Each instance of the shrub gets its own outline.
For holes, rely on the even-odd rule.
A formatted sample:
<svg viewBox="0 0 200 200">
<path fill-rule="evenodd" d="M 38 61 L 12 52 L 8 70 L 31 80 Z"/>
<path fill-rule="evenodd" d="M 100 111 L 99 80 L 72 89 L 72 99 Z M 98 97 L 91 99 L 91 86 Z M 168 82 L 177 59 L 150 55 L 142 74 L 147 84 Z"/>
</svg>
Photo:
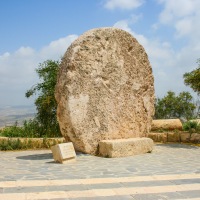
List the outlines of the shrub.
<svg viewBox="0 0 200 200">
<path fill-rule="evenodd" d="M 56 131 L 49 132 L 44 130 L 45 128 L 45 127 L 40 125 L 38 121 L 36 119 L 32 119 L 34 120 L 24 121 L 23 126 L 19 127 L 17 124 L 17 121 L 13 126 L 7 127 L 1 130 L 0 135 L 0 136 L 9 137 L 18 137 L 35 138 L 53 137 L 57 137 L 60 136 L 60 132 L 54 132 Z"/>
<path fill-rule="evenodd" d="M 184 123 L 183 126 L 183 130 L 185 131 L 189 131 L 190 133 L 194 133 L 195 132 L 200 133 L 200 124 L 198 122 L 194 121 L 188 121 Z"/>
</svg>

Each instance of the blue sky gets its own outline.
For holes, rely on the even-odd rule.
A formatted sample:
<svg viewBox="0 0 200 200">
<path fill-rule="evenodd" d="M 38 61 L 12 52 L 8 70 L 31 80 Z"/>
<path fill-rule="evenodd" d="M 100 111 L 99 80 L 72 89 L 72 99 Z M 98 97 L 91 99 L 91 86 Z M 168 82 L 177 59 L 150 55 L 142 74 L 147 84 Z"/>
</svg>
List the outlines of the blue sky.
<svg viewBox="0 0 200 200">
<path fill-rule="evenodd" d="M 196 61 L 200 56 L 200 0 L 97 0 L 16 0 L 0 0 L 0 77 L 0 106 L 7 105 L 28 105 L 33 104 L 34 99 L 26 99 L 24 95 L 27 89 L 39 81 L 34 69 L 38 66 L 38 64 L 48 59 L 59 59 L 64 53 L 72 42 L 81 34 L 90 29 L 100 27 L 117 27 L 125 30 L 131 33 L 144 47 L 148 55 L 152 66 L 155 79 L 155 84 L 156 96 L 163 97 L 169 89 L 177 93 L 184 91 L 192 91 L 184 85 L 182 77 L 184 73 L 192 70 L 197 67 Z"/>
</svg>

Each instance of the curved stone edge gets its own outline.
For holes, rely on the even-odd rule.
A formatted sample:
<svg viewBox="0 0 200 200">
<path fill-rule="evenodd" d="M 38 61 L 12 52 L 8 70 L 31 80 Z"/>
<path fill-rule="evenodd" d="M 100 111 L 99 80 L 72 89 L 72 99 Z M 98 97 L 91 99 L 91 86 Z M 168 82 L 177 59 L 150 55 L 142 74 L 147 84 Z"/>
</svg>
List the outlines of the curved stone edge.
<svg viewBox="0 0 200 200">
<path fill-rule="evenodd" d="M 100 28 L 94 28 L 96 29 L 92 29 L 84 33 L 80 36 L 70 45 L 63 58 L 63 60 L 67 60 L 67 58 L 65 59 L 64 58 L 67 54 L 73 54 L 74 50 L 73 51 L 74 46 L 75 46 L 83 41 L 87 35 L 90 36 L 91 34 L 91 33 L 95 36 L 96 36 L 93 32 L 94 32 Z M 126 34 L 130 36 L 133 40 L 137 42 L 139 47 L 143 50 L 147 58 L 147 60 L 150 66 L 151 67 L 150 63 L 149 63 L 148 56 L 143 46 L 139 43 L 135 37 L 126 31 L 124 31 L 124 30 L 112 27 L 102 27 L 101 30 L 106 29 L 104 30 L 108 29 L 109 31 L 113 31 L 111 30 L 126 32 Z M 151 125 L 151 121 L 154 114 L 154 107 L 152 106 L 153 107 L 152 110 L 149 115 L 151 116 L 151 120 L 150 118 L 149 123 L 144 132 L 141 136 L 146 136 L 146 134 L 150 131 Z M 56 94 L 55 94 L 58 105 L 60 105 L 62 91 L 56 86 Z M 88 152 L 78 147 L 80 146 L 84 146 L 84 145 L 80 139 L 77 144 L 77 145 L 75 144 L 75 148 L 80 151 L 88 153 Z M 73 140 L 73 136 L 65 134 L 63 134 L 65 138 L 66 137 L 70 137 L 71 141 L 75 143 L 74 141 Z M 68 132 L 74 132 L 73 127 L 72 129 L 69 125 L 67 128 L 65 127 L 62 128 L 65 129 L 69 128 L 69 126 L 71 130 Z M 72 124 L 71 119 L 68 119 L 66 123 L 67 123 L 70 125 Z M 62 109 L 63 111 L 62 107 L 61 109 L 57 109 L 57 113 L 62 113 Z M 151 98 L 155 99 L 154 94 L 153 94 Z M 152 77 L 152 84 L 153 82 L 153 75 Z M 60 75 L 61 71 L 61 69 L 59 73 Z M 129 137 L 133 137 L 132 135 Z M 152 72 L 152 67 L 151 70 Z M 153 90 L 154 92 L 154 87 Z M 147 103 L 146 101 L 145 104 Z M 113 137 L 116 138 L 118 137 Z M 103 137 L 102 139 L 104 139 Z M 58 83 L 57 84 L 58 86 Z"/>
<path fill-rule="evenodd" d="M 151 130 L 152 131 L 161 129 L 166 130 L 173 130 L 177 129 L 178 130 L 182 130 L 182 124 L 180 120 L 181 119 L 157 119 L 159 120 L 154 120 L 152 121 Z"/>
<path fill-rule="evenodd" d="M 152 139 L 143 137 L 144 138 L 133 138 L 125 139 L 107 140 L 103 140 L 99 142 L 99 155 L 105 157 L 111 158 L 124 157 L 147 153 L 152 151 L 154 147 L 154 143 Z"/>
</svg>

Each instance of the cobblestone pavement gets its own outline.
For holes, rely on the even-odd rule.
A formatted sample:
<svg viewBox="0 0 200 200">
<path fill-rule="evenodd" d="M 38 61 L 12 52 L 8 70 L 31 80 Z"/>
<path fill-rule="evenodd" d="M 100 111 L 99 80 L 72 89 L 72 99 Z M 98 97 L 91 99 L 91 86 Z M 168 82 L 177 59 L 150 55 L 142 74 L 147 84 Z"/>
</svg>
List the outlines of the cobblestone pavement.
<svg viewBox="0 0 200 200">
<path fill-rule="evenodd" d="M 93 199 L 101 200 L 105 199 L 112 200 L 117 199 L 148 200 L 163 200 L 176 199 L 181 200 L 183 199 L 200 200 L 200 148 L 198 147 L 180 144 L 157 144 L 154 151 L 151 153 L 123 158 L 107 158 L 97 157 L 85 154 L 77 154 L 76 162 L 64 164 L 58 164 L 53 161 L 51 150 L 24 151 L 6 152 L 0 151 L 0 200 L 18 199 L 22 200 L 27 199 L 41 199 L 45 200 L 49 199 L 60 200 L 69 199 L 82 200 L 89 200 Z"/>
</svg>

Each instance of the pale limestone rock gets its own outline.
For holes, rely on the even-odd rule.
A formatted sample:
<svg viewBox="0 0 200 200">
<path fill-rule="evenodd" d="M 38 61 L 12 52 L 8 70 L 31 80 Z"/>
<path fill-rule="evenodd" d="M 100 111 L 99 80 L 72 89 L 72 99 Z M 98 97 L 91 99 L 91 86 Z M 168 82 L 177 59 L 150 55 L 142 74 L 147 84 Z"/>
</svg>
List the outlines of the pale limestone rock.
<svg viewBox="0 0 200 200">
<path fill-rule="evenodd" d="M 190 139 L 191 142 L 194 143 L 200 143 L 200 134 L 198 133 L 192 133 Z"/>
<path fill-rule="evenodd" d="M 173 130 L 177 129 L 178 130 L 182 130 L 182 124 L 180 120 L 181 119 L 161 119 L 157 120 L 153 120 L 152 123 L 151 129 L 152 131 L 161 129 L 164 130 Z"/>
<path fill-rule="evenodd" d="M 166 143 L 167 141 L 167 133 L 165 132 L 158 134 L 157 139 L 158 137 L 158 141 Z"/>
<path fill-rule="evenodd" d="M 150 132 L 148 135 L 148 137 L 152 139 L 154 142 L 158 142 L 157 139 L 158 141 L 157 137 L 158 133 Z"/>
<path fill-rule="evenodd" d="M 62 163 L 66 163 L 70 162 L 75 161 L 76 157 L 76 155 L 73 144 L 71 143 L 73 142 L 68 142 L 70 143 L 64 143 L 55 145 L 51 147 L 51 149 L 55 162 L 58 162 L 64 164 Z"/>
<path fill-rule="evenodd" d="M 147 153 L 152 151 L 154 146 L 153 140 L 149 138 L 131 138 L 127 139 L 123 139 L 109 140 L 104 140 L 99 142 L 99 154 L 100 156 L 112 158 L 117 157 L 123 157 L 130 156 Z"/>
<path fill-rule="evenodd" d="M 168 142 L 180 142 L 181 140 L 180 132 L 168 132 L 167 139 Z"/>
<path fill-rule="evenodd" d="M 151 126 L 152 117 L 154 114 L 154 81 L 151 67 L 144 49 L 132 35 L 122 30 L 114 28 L 100 28 L 91 30 L 85 33 L 72 43 L 65 54 L 62 60 L 61 67 L 58 77 L 55 94 L 58 105 L 57 114 L 60 127 L 63 136 L 69 138 L 73 143 L 76 149 L 83 152 L 93 154 L 98 153 L 98 142 L 102 140 L 141 137 L 147 136 Z"/>
<path fill-rule="evenodd" d="M 167 132 L 150 132 L 148 135 L 149 139 L 150 138 L 155 142 L 161 142 L 166 143 L 167 141 Z"/>
<path fill-rule="evenodd" d="M 187 132 L 183 132 L 180 134 L 181 142 L 190 142 L 190 136 L 191 134 Z"/>
</svg>

